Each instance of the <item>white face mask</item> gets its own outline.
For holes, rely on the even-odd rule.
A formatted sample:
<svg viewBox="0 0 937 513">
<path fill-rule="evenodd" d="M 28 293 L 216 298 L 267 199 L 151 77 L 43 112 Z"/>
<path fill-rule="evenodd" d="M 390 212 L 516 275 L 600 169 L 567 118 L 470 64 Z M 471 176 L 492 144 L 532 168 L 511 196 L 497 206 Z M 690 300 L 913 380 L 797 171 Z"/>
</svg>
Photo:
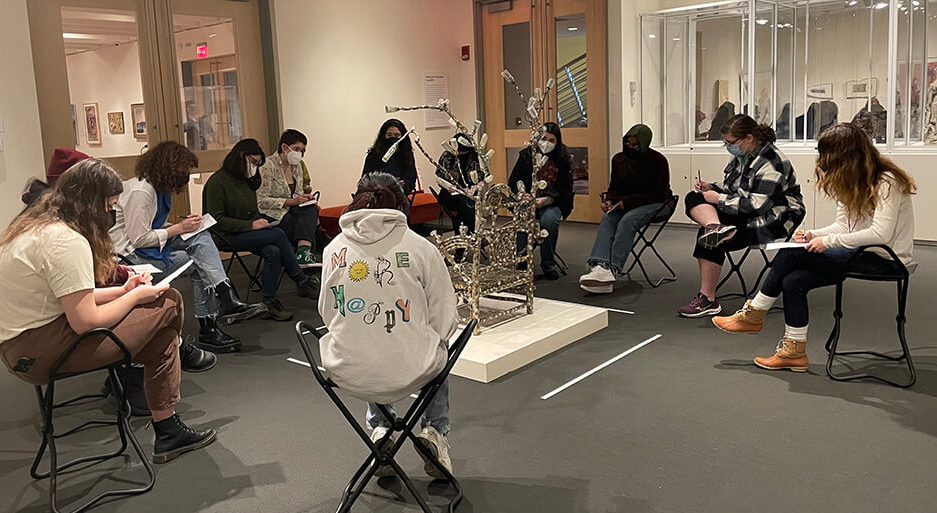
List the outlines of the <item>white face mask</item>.
<svg viewBox="0 0 937 513">
<path fill-rule="evenodd" d="M 250 178 L 256 174 L 257 170 L 257 166 L 250 158 L 246 158 L 246 174 L 247 178 Z"/>
<path fill-rule="evenodd" d="M 287 159 L 288 163 L 292 166 L 296 166 L 301 162 L 302 158 L 302 153 L 294 150 L 290 150 L 287 154 Z"/>
<path fill-rule="evenodd" d="M 554 150 L 556 143 L 549 141 L 545 139 L 541 139 L 538 144 L 539 147 L 544 154 L 548 154 Z"/>
</svg>

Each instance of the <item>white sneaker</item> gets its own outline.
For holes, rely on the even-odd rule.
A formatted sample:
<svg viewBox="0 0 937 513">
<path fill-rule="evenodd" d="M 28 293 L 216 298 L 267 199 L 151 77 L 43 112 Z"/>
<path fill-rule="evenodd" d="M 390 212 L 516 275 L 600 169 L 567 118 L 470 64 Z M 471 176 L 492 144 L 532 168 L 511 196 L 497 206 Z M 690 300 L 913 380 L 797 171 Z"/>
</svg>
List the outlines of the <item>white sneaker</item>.
<svg viewBox="0 0 937 513">
<path fill-rule="evenodd" d="M 597 265 L 591 268 L 590 273 L 580 276 L 580 287 L 588 292 L 595 293 L 611 293 L 616 279 L 615 275 L 608 269 L 599 265 Z"/>
<path fill-rule="evenodd" d="M 391 448 L 395 441 L 393 435 L 383 444 L 379 444 L 379 442 L 386 434 L 390 428 L 379 426 L 372 430 L 371 439 L 381 452 L 387 452 Z M 374 475 L 377 477 L 387 477 L 395 475 L 394 469 L 389 465 L 380 465 L 377 469 Z"/>
<path fill-rule="evenodd" d="M 416 435 L 417 440 L 431 454 L 436 457 L 437 461 L 451 474 L 453 469 L 449 453 L 449 445 L 446 437 L 441 434 L 431 425 L 422 429 L 421 433 Z M 417 451 L 424 462 L 424 470 L 427 475 L 436 479 L 445 479 L 443 473 L 428 459 L 424 456 L 422 452 Z"/>
</svg>

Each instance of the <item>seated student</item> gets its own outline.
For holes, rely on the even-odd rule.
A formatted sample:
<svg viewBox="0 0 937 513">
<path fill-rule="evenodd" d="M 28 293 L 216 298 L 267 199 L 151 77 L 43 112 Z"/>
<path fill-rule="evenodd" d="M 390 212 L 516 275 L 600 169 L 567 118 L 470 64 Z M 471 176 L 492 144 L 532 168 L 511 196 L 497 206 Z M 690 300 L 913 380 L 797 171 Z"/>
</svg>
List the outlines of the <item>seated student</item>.
<svg viewBox="0 0 937 513">
<path fill-rule="evenodd" d="M 435 378 L 443 369 L 448 358 L 447 341 L 457 328 L 456 298 L 444 260 L 435 245 L 408 229 L 409 203 L 395 177 L 384 173 L 371 173 L 360 179 L 352 201 L 338 221 L 343 231 L 325 249 L 321 291 L 318 308 L 328 332 L 321 340 L 321 359 L 332 380 L 351 395 L 369 402 L 367 421 L 375 441 L 383 437 L 391 426 L 373 403 L 388 404 L 403 399 Z M 452 469 L 446 436 L 449 430 L 448 382 L 445 382 L 426 411 L 419 439 L 446 469 Z M 442 477 L 428 460 L 423 467 L 431 477 Z M 378 476 L 392 475 L 392 468 L 378 468 Z"/>
<path fill-rule="evenodd" d="M 547 188 L 535 190 L 536 213 L 541 229 L 547 230 L 548 235 L 540 244 L 541 265 L 545 279 L 554 280 L 559 278 L 555 257 L 555 251 L 558 239 L 559 222 L 569 216 L 573 208 L 574 196 L 570 154 L 562 141 L 560 128 L 556 123 L 548 122 L 544 124 L 546 131 L 538 143 L 537 152 L 532 147 L 521 150 L 508 181 L 509 188 L 516 192 L 518 182 L 523 182 L 526 192 L 532 192 L 532 180 L 533 158 L 547 158 L 538 171 L 537 179 L 547 182 Z M 517 240 L 519 251 L 526 250 L 527 233 L 519 233 Z"/>
<path fill-rule="evenodd" d="M 686 214 L 701 226 L 693 255 L 699 262 L 701 281 L 699 293 L 686 305 L 677 310 L 681 316 L 694 318 L 721 313 L 721 307 L 715 296 L 715 290 L 727 252 L 784 238 L 792 234 L 805 216 L 805 206 L 792 164 L 774 144 L 776 137 L 773 129 L 764 124 L 758 125 L 749 115 L 739 114 L 729 119 L 720 131 L 727 150 L 733 157 L 724 171 L 725 175 L 722 183 L 708 183 L 700 181 L 685 197 Z"/>
<path fill-rule="evenodd" d="M 168 462 L 185 452 L 206 446 L 216 438 L 215 430 L 196 431 L 187 427 L 175 413 L 174 406 L 179 400 L 180 373 L 179 348 L 183 307 L 181 294 L 165 285 L 152 286 L 149 274 L 134 275 L 121 287 L 95 288 L 94 282 L 106 280 L 114 268 L 112 243 L 107 235 L 122 186 L 118 174 L 103 160 L 89 159 L 77 164 L 63 174 L 52 188 L 5 230 L 0 240 L 0 313 L 0 357 L 11 372 L 19 378 L 34 385 L 46 385 L 50 370 L 81 333 L 94 328 L 111 328 L 124 343 L 135 361 L 144 364 L 144 386 L 156 437 L 153 456 L 154 463 Z M 78 372 L 95 369 L 121 359 L 122 353 L 112 341 L 99 337 L 86 339 L 61 366 L 60 372 Z"/>
<path fill-rule="evenodd" d="M 661 214 L 670 215 L 675 207 L 670 186 L 669 165 L 665 156 L 650 148 L 653 133 L 647 125 L 639 124 L 632 127 L 623 137 L 623 150 L 611 159 L 611 180 L 602 205 L 603 214 L 587 264 L 590 272 L 580 277 L 580 287 L 590 293 L 611 293 L 616 279 L 625 269 L 625 264 L 631 252 L 636 233 L 651 221 L 652 216 L 663 207 Z"/>
<path fill-rule="evenodd" d="M 448 150 L 443 152 L 438 161 L 439 167 L 436 171 L 437 177 L 447 183 L 464 188 L 473 188 L 483 181 L 487 175 L 482 173 L 477 151 L 467 135 L 460 133 L 455 136 L 457 143 L 457 155 Z M 454 221 L 456 233 L 460 232 L 458 226 L 465 225 L 471 234 L 475 229 L 475 210 L 474 201 L 460 192 L 450 189 L 445 185 L 441 185 L 439 200 L 447 210 L 454 213 L 456 217 Z"/>
<path fill-rule="evenodd" d="M 264 318 L 288 322 L 293 316 L 276 297 L 281 268 L 296 283 L 299 296 L 313 299 L 317 298 L 318 290 L 313 282 L 300 268 L 286 233 L 274 225 L 258 211 L 256 192 L 262 181 L 259 169 L 265 162 L 265 154 L 255 139 L 244 139 L 235 144 L 223 161 L 222 167 L 209 178 L 203 189 L 203 211 L 213 216 L 217 222 L 211 235 L 219 234 L 224 240 L 216 239 L 216 243 L 222 250 L 249 251 L 262 257 L 264 263 L 260 278 L 264 305 L 268 308 Z"/>
<path fill-rule="evenodd" d="M 362 176 L 377 171 L 388 173 L 395 177 L 401 185 L 406 195 L 410 195 L 416 189 L 417 173 L 412 144 L 409 138 L 401 140 L 402 135 L 407 131 L 403 123 L 397 119 L 392 118 L 384 122 L 381 126 L 374 142 L 367 152 L 362 171 Z M 399 140 L 397 149 L 387 162 L 383 162 L 383 157 L 389 148 Z"/>
<path fill-rule="evenodd" d="M 194 312 L 200 326 L 199 343 L 201 348 L 214 352 L 231 352 L 241 350 L 241 341 L 222 331 L 215 318 L 227 324 L 257 317 L 265 312 L 261 304 L 248 305 L 239 300 L 227 277 L 217 249 L 208 232 L 201 232 L 184 241 L 181 235 L 199 230 L 202 216 L 192 215 L 174 224 L 167 223 L 172 206 L 172 195 L 181 192 L 188 183 L 191 169 L 197 167 L 198 161 L 194 154 L 181 144 L 167 140 L 156 145 L 140 157 L 135 166 L 136 177 L 123 182 L 123 191 L 115 209 L 117 213 L 116 223 L 110 232 L 116 251 L 135 264 L 151 264 L 168 274 L 191 260 L 195 263 L 183 274 L 192 278 L 194 301 Z"/>
<path fill-rule="evenodd" d="M 319 224 L 319 205 L 298 206 L 313 199 L 310 176 L 302 158 L 306 149 L 307 139 L 305 135 L 295 129 L 286 129 L 280 138 L 277 152 L 267 158 L 260 170 L 261 184 L 257 192 L 259 210 L 264 215 L 279 222 L 279 228 L 285 232 L 289 241 L 297 245 L 297 262 L 301 268 L 310 268 L 316 266 L 314 254 L 314 245 Z"/>
<path fill-rule="evenodd" d="M 754 357 L 755 365 L 770 370 L 783 369 L 806 371 L 809 364 L 805 349 L 808 325 L 807 293 L 812 289 L 834 285 L 842 279 L 846 263 L 860 246 L 882 244 L 889 246 L 907 267 L 914 269 L 912 253 L 914 228 L 914 219 L 911 196 L 916 189 L 913 179 L 877 150 L 868 135 L 858 125 L 844 122 L 825 131 L 818 141 L 818 156 L 815 171 L 818 188 L 838 203 L 835 223 L 824 228 L 804 232 L 799 230 L 795 236 L 797 242 L 808 242 L 806 249 L 795 248 L 779 250 L 758 295 L 732 316 L 713 318 L 714 325 L 725 331 L 758 333 L 763 327 L 766 313 L 783 292 L 785 321 L 784 334 L 773 357 Z"/>
</svg>

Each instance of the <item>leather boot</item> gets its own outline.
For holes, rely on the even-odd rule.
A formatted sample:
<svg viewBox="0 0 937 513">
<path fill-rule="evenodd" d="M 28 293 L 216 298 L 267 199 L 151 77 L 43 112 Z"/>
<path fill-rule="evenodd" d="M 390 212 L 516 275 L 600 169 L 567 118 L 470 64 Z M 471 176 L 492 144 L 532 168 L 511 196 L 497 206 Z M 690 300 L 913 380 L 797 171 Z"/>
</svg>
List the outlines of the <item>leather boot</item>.
<svg viewBox="0 0 937 513">
<path fill-rule="evenodd" d="M 223 353 L 236 352 L 241 350 L 241 341 L 237 338 L 233 337 L 221 330 L 213 317 L 209 316 L 210 317 L 198 318 L 200 327 L 199 336 L 199 347 L 205 350 L 215 353 Z"/>
<path fill-rule="evenodd" d="M 152 459 L 153 463 L 159 464 L 168 462 L 186 452 L 202 448 L 213 442 L 216 437 L 216 432 L 212 429 L 204 431 L 196 431 L 185 425 L 177 415 L 173 415 L 166 419 L 152 424 L 156 435 Z"/>
<path fill-rule="evenodd" d="M 766 310 L 759 310 L 751 307 L 751 300 L 745 302 L 745 306 L 730 316 L 713 317 L 713 322 L 715 326 L 724 331 L 732 333 L 757 333 L 762 330 L 767 312 Z"/>
<path fill-rule="evenodd" d="M 754 363 L 759 367 L 770 370 L 776 370 L 787 369 L 796 372 L 806 372 L 809 366 L 809 362 L 805 350 L 806 341 L 795 341 L 787 337 L 783 337 L 779 343 L 775 354 L 770 357 L 754 357 Z"/>
<path fill-rule="evenodd" d="M 262 304 L 250 304 L 240 301 L 233 287 L 227 282 L 222 282 L 215 287 L 215 292 L 221 304 L 220 310 L 218 314 L 218 321 L 225 325 L 228 325 L 245 320 L 256 318 L 266 313 L 266 307 Z"/>
</svg>

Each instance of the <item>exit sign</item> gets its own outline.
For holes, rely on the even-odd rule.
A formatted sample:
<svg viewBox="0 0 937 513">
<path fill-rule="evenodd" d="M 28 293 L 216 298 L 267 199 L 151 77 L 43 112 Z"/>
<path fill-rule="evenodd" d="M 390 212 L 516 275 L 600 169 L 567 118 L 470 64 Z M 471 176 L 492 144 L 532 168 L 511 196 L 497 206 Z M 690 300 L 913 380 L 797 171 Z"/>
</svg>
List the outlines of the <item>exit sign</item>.
<svg viewBox="0 0 937 513">
<path fill-rule="evenodd" d="M 204 59 L 208 57 L 208 43 L 199 43 L 196 47 L 196 53 L 198 59 Z"/>
</svg>

